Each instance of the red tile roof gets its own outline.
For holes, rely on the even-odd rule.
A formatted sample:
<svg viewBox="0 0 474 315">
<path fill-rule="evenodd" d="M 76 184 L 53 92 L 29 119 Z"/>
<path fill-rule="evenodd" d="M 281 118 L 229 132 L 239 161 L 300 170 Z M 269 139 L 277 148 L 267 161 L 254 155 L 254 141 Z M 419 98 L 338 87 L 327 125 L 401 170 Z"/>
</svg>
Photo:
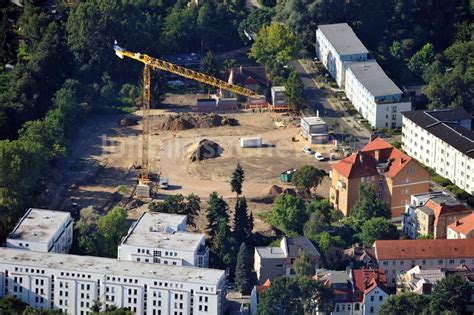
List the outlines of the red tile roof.
<svg viewBox="0 0 474 315">
<path fill-rule="evenodd" d="M 460 233 L 466 236 L 471 232 L 474 230 L 474 213 L 472 213 L 464 217 L 449 225 L 448 226 L 449 228 L 458 233 Z"/>
<path fill-rule="evenodd" d="M 270 288 L 271 283 L 270 279 L 268 279 L 262 284 L 264 285 L 257 285 L 256 287 L 256 291 L 257 293 L 261 293 L 264 292 Z"/>
<path fill-rule="evenodd" d="M 426 259 L 449 259 L 470 258 L 474 258 L 474 239 L 436 239 L 432 240 L 378 240 L 374 242 L 375 256 L 378 261 L 383 260 L 403 260 Z"/>
<path fill-rule="evenodd" d="M 354 285 L 356 292 L 355 297 L 359 302 L 363 301 L 364 296 L 377 287 L 387 292 L 387 281 L 385 275 L 384 270 L 380 269 L 358 269 L 353 271 L 353 279 Z"/>
<path fill-rule="evenodd" d="M 471 211 L 465 204 L 461 204 L 461 203 L 453 205 L 446 205 L 440 204 L 436 202 L 432 199 L 431 199 L 426 202 L 425 206 L 433 210 L 434 216 L 434 225 L 436 226 L 440 217 L 455 214 L 470 213 Z"/>
<path fill-rule="evenodd" d="M 385 176 L 392 177 L 396 176 L 412 159 L 412 158 L 395 148 L 389 143 L 384 140 L 376 137 L 375 139 L 362 148 L 361 152 L 357 152 L 335 164 L 331 167 L 343 176 L 347 178 L 355 178 L 368 176 L 379 175 L 376 167 L 379 162 L 390 162 L 388 169 L 384 174 Z"/>
</svg>

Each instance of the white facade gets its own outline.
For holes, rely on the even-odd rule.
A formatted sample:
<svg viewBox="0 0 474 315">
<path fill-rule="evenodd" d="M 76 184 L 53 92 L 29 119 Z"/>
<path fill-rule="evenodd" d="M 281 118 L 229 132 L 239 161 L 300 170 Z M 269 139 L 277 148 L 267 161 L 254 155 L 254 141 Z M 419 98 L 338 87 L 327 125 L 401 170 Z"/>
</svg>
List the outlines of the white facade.
<svg viewBox="0 0 474 315">
<path fill-rule="evenodd" d="M 20 220 L 8 237 L 5 244 L 5 247 L 42 252 L 68 253 L 72 244 L 73 234 L 73 221 L 69 212 L 30 208 Z"/>
<path fill-rule="evenodd" d="M 0 298 L 7 294 L 15 296 L 35 308 L 57 309 L 71 315 L 89 314 L 94 301 L 98 300 L 104 305 L 130 308 L 135 314 L 160 315 L 168 314 L 187 315 L 222 314 L 225 293 L 225 272 L 221 270 L 146 264 L 105 258 L 43 253 L 0 248 Z"/>
<path fill-rule="evenodd" d="M 285 94 L 286 88 L 283 86 L 273 86 L 271 89 L 271 91 L 272 105 L 277 106 L 281 106 L 286 104 L 285 99 Z"/>
<path fill-rule="evenodd" d="M 388 294 L 383 290 L 378 287 L 376 287 L 369 292 L 365 294 L 364 299 L 362 305 L 362 311 L 364 315 L 374 314 L 378 314 L 380 310 L 382 304 L 387 300 L 388 296 Z"/>
<path fill-rule="evenodd" d="M 418 160 L 420 162 L 436 171 L 441 176 L 450 180 L 457 186 L 469 193 L 474 195 L 474 158 L 470 157 L 473 153 L 469 154 L 460 151 L 446 141 L 453 142 L 458 141 L 454 137 L 464 138 L 460 139 L 467 142 L 468 138 L 458 134 L 455 130 L 452 131 L 455 136 L 447 138 L 447 141 L 440 138 L 431 133 L 429 128 L 426 129 L 420 126 L 406 116 L 403 116 L 402 145 L 407 154 Z M 474 149 L 474 140 L 470 141 L 473 151 Z M 449 129 L 450 125 L 446 125 L 445 129 Z"/>
<path fill-rule="evenodd" d="M 186 216 L 163 213 L 151 213 L 143 213 L 131 227 L 127 235 L 118 248 L 118 259 L 123 260 L 181 266 L 193 266 L 207 268 L 209 254 L 208 249 L 205 243 L 205 238 L 204 234 L 186 232 Z"/>
<path fill-rule="evenodd" d="M 407 101 L 402 101 L 402 92 L 386 75 L 378 64 L 373 60 L 365 62 L 353 63 L 347 67 L 346 74 L 345 92 L 348 98 L 363 117 L 368 120 L 371 126 L 375 128 L 398 128 L 402 126 L 402 112 L 411 110 L 411 102 Z"/>
<path fill-rule="evenodd" d="M 368 51 L 360 41 L 347 23 L 339 23 L 341 24 L 319 25 L 316 34 L 316 54 L 317 56 L 340 87 L 343 87 L 345 83 L 345 73 L 346 63 L 367 60 L 368 55 Z"/>
</svg>

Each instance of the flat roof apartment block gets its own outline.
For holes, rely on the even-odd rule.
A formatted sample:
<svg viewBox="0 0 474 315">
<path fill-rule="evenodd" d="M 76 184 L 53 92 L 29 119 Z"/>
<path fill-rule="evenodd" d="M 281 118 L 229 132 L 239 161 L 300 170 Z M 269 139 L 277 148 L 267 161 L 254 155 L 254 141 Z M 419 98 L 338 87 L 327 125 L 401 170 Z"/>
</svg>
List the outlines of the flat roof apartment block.
<svg viewBox="0 0 474 315">
<path fill-rule="evenodd" d="M 68 314 L 78 315 L 87 313 L 97 299 L 104 307 L 113 305 L 130 309 L 133 313 L 150 315 L 157 314 L 222 314 L 224 301 L 226 276 L 224 270 L 219 270 L 189 267 L 167 266 L 159 264 L 151 264 L 106 258 L 34 252 L 4 248 L 0 248 L 0 298 L 6 294 L 14 296 L 36 308 L 56 309 Z"/>
<path fill-rule="evenodd" d="M 452 181 L 455 185 L 469 193 L 474 195 L 474 132 L 471 128 L 472 117 L 464 108 L 432 110 L 420 110 L 405 112 L 403 114 L 402 143 L 404 150 L 413 157 L 425 165 L 433 169 L 440 175 Z"/>
<path fill-rule="evenodd" d="M 34 251 L 45 252 L 67 253 L 72 245 L 73 225 L 73 221 L 69 212 L 42 209 L 30 208 L 20 220 L 8 237 L 5 244 L 9 248 L 15 248 Z"/>
<path fill-rule="evenodd" d="M 338 23 L 340 24 L 319 25 L 316 31 L 316 41 L 315 46 L 316 50 L 316 54 L 331 75 L 340 87 L 344 87 L 345 81 L 345 77 L 346 63 L 367 60 L 369 52 L 356 35 L 347 23 Z"/>
<path fill-rule="evenodd" d="M 186 232 L 186 216 L 172 214 L 162 213 L 144 212 L 132 226 L 120 245 L 118 249 L 118 259 L 152 263 L 156 263 L 183 266 L 189 266 L 208 267 L 208 249 L 205 244 L 205 237 L 203 234 Z"/>
</svg>

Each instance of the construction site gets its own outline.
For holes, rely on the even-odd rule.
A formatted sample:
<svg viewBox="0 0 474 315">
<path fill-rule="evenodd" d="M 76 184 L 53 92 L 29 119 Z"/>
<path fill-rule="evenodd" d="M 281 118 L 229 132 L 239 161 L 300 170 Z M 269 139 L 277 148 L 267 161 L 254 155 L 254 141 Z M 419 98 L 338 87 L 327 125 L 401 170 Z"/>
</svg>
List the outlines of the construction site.
<svg viewBox="0 0 474 315">
<path fill-rule="evenodd" d="M 291 184 L 280 181 L 280 173 L 308 164 L 329 171 L 331 162 L 319 161 L 302 150 L 308 144 L 299 134 L 300 117 L 283 110 L 274 110 L 266 103 L 244 103 L 237 109 L 207 113 L 200 112 L 196 107 L 199 101 L 209 96 L 200 94 L 167 94 L 158 108 L 151 108 L 150 97 L 145 88 L 143 108 L 127 116 L 110 115 L 93 117 L 81 129 L 71 146 L 68 158 L 58 165 L 47 188 L 40 197 L 45 207 L 58 209 L 81 208 L 91 206 L 104 212 L 119 203 L 129 209 L 129 218 L 136 219 L 146 207 L 142 206 L 151 201 L 159 201 L 171 194 L 194 194 L 200 196 L 204 210 L 206 200 L 213 191 L 229 199 L 236 197 L 230 188 L 229 182 L 233 170 L 239 162 L 246 172 L 243 193 L 249 200 L 249 208 L 255 213 L 270 210 L 271 202 L 261 202 L 280 194 L 286 189 L 292 189 Z M 224 88 L 257 100 L 262 98 L 249 90 L 207 77 L 200 81 Z M 256 147 L 243 147 L 242 140 L 257 137 L 261 143 Z M 318 188 L 318 194 L 327 195 L 329 180 L 327 177 Z M 332 151 L 333 145 L 320 146 L 311 145 L 320 152 L 328 155 Z M 255 229 L 264 231 L 271 228 L 256 218 Z M 167 181 L 167 189 L 160 189 L 159 181 L 165 177 Z M 188 78 L 197 75 L 189 70 L 176 69 L 187 72 Z M 145 61 L 145 78 L 150 70 Z M 144 55 L 132 54 L 139 59 Z"/>
</svg>

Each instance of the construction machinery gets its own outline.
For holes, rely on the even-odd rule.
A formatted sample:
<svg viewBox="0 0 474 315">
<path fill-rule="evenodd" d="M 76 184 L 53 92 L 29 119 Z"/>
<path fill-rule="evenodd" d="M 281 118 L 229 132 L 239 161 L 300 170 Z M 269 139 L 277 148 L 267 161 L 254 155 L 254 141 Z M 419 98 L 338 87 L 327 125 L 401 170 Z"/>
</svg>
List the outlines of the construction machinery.
<svg viewBox="0 0 474 315">
<path fill-rule="evenodd" d="M 189 79 L 191 79 L 210 86 L 254 99 L 258 99 L 262 97 L 251 90 L 235 85 L 231 84 L 211 76 L 167 62 L 144 54 L 128 51 L 120 47 L 115 43 L 113 47 L 117 56 L 122 59 L 125 57 L 136 60 L 144 64 L 143 82 L 143 104 L 142 108 L 143 114 L 142 153 L 142 157 L 141 172 L 139 176 L 139 183 L 137 187 L 137 196 L 146 198 L 150 196 L 150 181 L 149 158 L 150 110 L 151 100 L 151 70 L 161 70 Z"/>
</svg>

